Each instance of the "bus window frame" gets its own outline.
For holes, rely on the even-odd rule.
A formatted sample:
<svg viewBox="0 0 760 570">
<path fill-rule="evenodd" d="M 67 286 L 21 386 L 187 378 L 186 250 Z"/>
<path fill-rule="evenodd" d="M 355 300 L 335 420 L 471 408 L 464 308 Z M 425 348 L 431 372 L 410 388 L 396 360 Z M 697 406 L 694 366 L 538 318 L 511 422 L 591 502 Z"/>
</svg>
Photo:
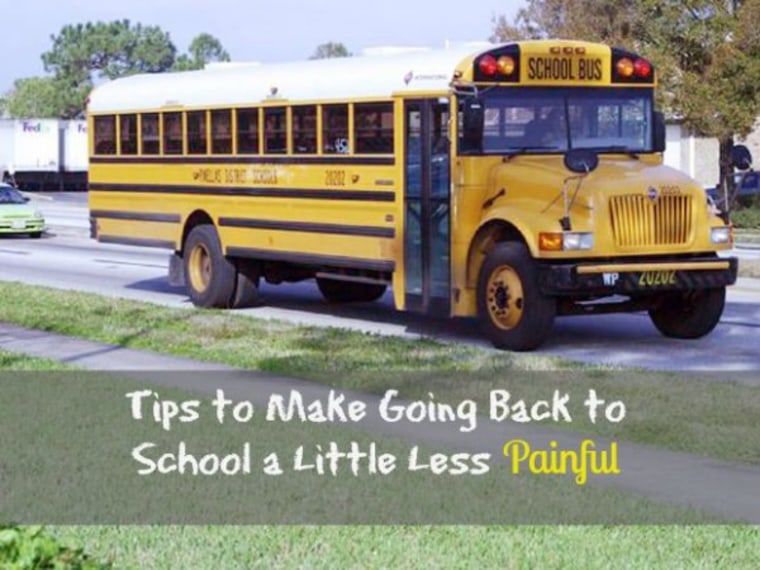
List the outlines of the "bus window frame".
<svg viewBox="0 0 760 570">
<path fill-rule="evenodd" d="M 236 155 L 243 155 L 254 156 L 262 154 L 262 142 L 261 107 L 246 106 L 244 107 L 238 107 L 234 109 L 235 129 L 234 149 Z M 244 132 L 255 135 L 254 141 L 255 143 L 253 151 L 246 150 L 242 152 L 240 143 L 241 137 L 241 127 L 240 114 L 243 113 L 255 117 L 255 129 L 249 129 Z"/>
<path fill-rule="evenodd" d="M 118 132 L 118 115 L 114 114 L 103 115 L 95 116 L 93 122 L 93 154 L 105 156 L 113 156 L 118 154 L 118 145 L 120 144 Z M 103 125 L 107 126 L 110 122 L 110 138 L 103 138 L 101 133 L 104 132 Z M 106 150 L 98 150 L 99 146 Z"/>
<path fill-rule="evenodd" d="M 289 111 L 290 105 L 279 104 L 274 106 L 263 107 L 263 123 L 260 127 L 260 132 L 263 132 L 263 155 L 289 155 L 290 144 Z M 282 111 L 282 118 L 284 121 L 284 125 L 277 128 L 274 132 L 275 134 L 280 133 L 284 136 L 284 149 L 272 151 L 269 148 L 269 139 L 267 125 L 268 116 L 275 117 Z"/>
</svg>

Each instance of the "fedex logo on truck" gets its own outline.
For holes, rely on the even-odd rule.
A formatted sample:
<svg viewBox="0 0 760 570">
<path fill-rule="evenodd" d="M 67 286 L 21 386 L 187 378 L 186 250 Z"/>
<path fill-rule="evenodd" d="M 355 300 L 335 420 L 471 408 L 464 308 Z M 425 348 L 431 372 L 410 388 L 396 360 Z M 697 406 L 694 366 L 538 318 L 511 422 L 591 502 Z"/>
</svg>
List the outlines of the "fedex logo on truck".
<svg viewBox="0 0 760 570">
<path fill-rule="evenodd" d="M 40 121 L 23 121 L 21 127 L 22 132 L 27 133 L 45 133 L 50 131 L 50 126 Z"/>
</svg>

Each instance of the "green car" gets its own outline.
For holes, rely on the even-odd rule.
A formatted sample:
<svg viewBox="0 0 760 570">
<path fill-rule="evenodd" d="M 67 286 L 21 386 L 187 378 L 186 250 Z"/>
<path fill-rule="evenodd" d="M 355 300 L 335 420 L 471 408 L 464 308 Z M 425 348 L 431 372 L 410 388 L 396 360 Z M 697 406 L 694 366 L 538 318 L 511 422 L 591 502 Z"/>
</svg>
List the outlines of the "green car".
<svg viewBox="0 0 760 570">
<path fill-rule="evenodd" d="M 37 209 L 27 204 L 29 199 L 21 194 L 15 187 L 5 184 L 0 184 L 0 234 L 27 234 L 34 238 L 39 238 L 45 229 L 44 217 Z"/>
</svg>

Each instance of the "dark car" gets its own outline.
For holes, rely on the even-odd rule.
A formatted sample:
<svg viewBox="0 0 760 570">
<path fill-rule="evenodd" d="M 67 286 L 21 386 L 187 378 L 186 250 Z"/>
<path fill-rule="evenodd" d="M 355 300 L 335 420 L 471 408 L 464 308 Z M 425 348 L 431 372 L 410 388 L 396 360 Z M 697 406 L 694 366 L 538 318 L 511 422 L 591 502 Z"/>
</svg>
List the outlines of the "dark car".
<svg viewBox="0 0 760 570">
<path fill-rule="evenodd" d="M 750 201 L 760 195 L 760 172 L 754 171 L 748 172 L 738 172 L 733 175 L 735 184 L 738 189 L 737 197 L 742 201 Z M 722 189 L 714 187 L 706 189 L 708 195 L 719 207 L 724 203 L 724 198 Z"/>
</svg>

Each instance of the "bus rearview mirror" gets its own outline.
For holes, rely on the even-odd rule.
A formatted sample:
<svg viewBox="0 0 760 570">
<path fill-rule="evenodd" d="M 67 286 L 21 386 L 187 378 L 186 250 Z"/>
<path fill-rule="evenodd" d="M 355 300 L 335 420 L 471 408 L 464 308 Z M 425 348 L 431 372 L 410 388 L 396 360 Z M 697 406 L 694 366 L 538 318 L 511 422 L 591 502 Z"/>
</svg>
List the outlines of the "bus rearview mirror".
<svg viewBox="0 0 760 570">
<path fill-rule="evenodd" d="M 481 148 L 484 128 L 484 106 L 482 102 L 479 98 L 470 97 L 463 100 L 463 104 L 462 145 L 464 150 L 478 150 Z"/>
<path fill-rule="evenodd" d="M 664 152 L 666 147 L 666 128 L 665 117 L 662 112 L 655 112 L 654 115 L 653 143 L 655 152 Z"/>
</svg>

